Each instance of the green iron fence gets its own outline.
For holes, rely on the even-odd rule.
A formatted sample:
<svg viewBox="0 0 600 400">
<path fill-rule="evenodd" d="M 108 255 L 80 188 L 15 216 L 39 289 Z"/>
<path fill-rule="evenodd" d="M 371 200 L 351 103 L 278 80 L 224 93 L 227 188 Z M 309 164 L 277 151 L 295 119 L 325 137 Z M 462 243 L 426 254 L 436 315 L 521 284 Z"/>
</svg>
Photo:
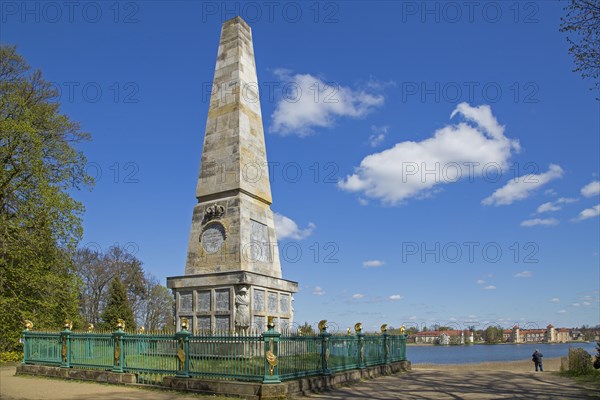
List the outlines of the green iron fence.
<svg viewBox="0 0 600 400">
<path fill-rule="evenodd" d="M 108 370 L 119 373 L 123 372 L 136 373 L 138 383 L 160 385 L 165 376 L 192 377 L 274 383 L 310 376 L 327 375 L 338 372 L 406 360 L 406 335 L 389 335 L 385 332 L 377 335 L 365 335 L 359 331 L 354 335 L 331 335 L 324 326 L 317 335 L 304 335 L 287 333 L 283 335 L 270 326 L 269 330 L 259 335 L 238 335 L 234 334 L 212 335 L 194 335 L 186 330 L 171 334 L 158 334 L 128 333 L 120 329 L 112 333 L 72 332 L 68 326 L 62 332 L 35 332 L 27 329 L 23 332 L 24 346 L 24 364 L 38 364 L 70 368 Z"/>
</svg>

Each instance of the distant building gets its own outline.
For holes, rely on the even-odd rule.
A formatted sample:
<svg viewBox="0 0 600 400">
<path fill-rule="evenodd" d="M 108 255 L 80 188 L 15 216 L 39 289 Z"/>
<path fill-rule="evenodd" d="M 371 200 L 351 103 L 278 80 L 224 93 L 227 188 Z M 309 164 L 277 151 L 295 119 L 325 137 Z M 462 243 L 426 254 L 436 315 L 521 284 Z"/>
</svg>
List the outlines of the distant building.
<svg viewBox="0 0 600 400">
<path fill-rule="evenodd" d="M 550 343 L 564 343 L 572 339 L 567 328 L 555 328 L 551 323 L 544 329 L 522 329 L 518 326 L 514 326 L 511 330 L 504 330 L 504 338 L 506 342 L 519 343 L 539 343 L 543 342 Z"/>
<path fill-rule="evenodd" d="M 474 342 L 474 335 L 473 331 L 465 330 L 445 330 L 441 331 L 431 331 L 419 332 L 411 335 L 410 339 L 414 339 L 414 342 L 418 344 L 440 344 L 444 345 L 455 344 L 466 344 Z"/>
<path fill-rule="evenodd" d="M 503 337 L 503 342 L 510 343 L 565 343 L 569 341 L 580 340 L 584 340 L 584 334 L 578 330 L 570 330 L 566 328 L 555 328 L 551 323 L 544 329 L 521 329 L 517 324 L 511 329 L 506 329 L 502 331 Z M 425 331 L 409 335 L 409 341 L 418 344 L 440 344 L 444 345 L 453 344 L 463 344 L 474 343 L 475 340 L 473 331 L 465 330 L 437 330 L 435 331 Z M 600 332 L 593 332 L 597 334 Z"/>
</svg>

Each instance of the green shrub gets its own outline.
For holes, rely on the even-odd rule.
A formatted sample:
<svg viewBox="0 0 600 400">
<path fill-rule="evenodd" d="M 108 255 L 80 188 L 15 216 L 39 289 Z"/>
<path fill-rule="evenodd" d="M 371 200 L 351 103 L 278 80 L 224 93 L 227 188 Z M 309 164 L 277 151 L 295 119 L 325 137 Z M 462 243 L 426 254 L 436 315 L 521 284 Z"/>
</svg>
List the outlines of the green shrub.
<svg viewBox="0 0 600 400">
<path fill-rule="evenodd" d="M 592 357 L 588 352 L 581 348 L 569 348 L 569 370 L 572 374 L 579 375 L 586 375 L 592 372 Z"/>
<path fill-rule="evenodd" d="M 1 352 L 0 355 L 0 364 L 4 364 L 17 362 L 21 362 L 23 359 L 23 354 L 22 352 L 14 351 L 9 351 L 7 352 Z"/>
<path fill-rule="evenodd" d="M 600 369 L 600 342 L 597 342 L 596 345 L 596 351 L 595 360 L 593 365 L 595 369 Z"/>
</svg>

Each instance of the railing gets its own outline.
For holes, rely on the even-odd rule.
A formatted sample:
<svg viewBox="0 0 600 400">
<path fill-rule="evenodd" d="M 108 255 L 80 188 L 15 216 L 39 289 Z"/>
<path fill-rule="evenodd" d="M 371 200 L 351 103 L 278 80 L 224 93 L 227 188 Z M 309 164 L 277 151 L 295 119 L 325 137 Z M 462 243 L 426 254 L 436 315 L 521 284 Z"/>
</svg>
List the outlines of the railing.
<svg viewBox="0 0 600 400">
<path fill-rule="evenodd" d="M 385 332 L 377 335 L 365 335 L 359 331 L 354 335 L 331 335 L 323 326 L 320 333 L 315 335 L 304 335 L 287 333 L 283 335 L 270 326 L 267 331 L 259 335 L 240 335 L 234 334 L 212 335 L 193 335 L 185 329 L 173 334 L 158 334 L 128 333 L 120 329 L 112 333 L 72 332 L 68 326 L 62 332 L 35 332 L 27 329 L 23 332 L 24 344 L 24 364 L 38 364 L 71 368 L 108 370 L 119 373 L 127 372 L 137 374 L 138 383 L 161 385 L 165 376 L 192 377 L 274 383 L 310 376 L 328 375 L 337 372 L 406 360 L 406 335 L 389 335 Z"/>
</svg>

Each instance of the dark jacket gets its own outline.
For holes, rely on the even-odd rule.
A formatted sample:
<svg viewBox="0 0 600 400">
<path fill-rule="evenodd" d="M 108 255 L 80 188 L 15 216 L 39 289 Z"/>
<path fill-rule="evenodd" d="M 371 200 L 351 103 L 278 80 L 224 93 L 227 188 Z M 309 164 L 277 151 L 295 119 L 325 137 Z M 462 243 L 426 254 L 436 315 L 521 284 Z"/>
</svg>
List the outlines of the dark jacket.
<svg viewBox="0 0 600 400">
<path fill-rule="evenodd" d="M 543 356 L 541 352 L 535 351 L 532 355 L 532 361 L 537 362 L 535 363 L 540 363 L 542 362 L 542 358 Z"/>
</svg>

